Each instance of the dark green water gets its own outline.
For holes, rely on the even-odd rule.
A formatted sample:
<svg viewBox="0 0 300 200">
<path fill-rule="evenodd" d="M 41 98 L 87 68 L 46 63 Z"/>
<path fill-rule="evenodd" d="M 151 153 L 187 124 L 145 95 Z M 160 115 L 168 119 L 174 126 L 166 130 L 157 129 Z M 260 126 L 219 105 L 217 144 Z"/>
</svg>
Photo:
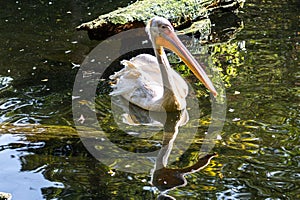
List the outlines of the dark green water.
<svg viewBox="0 0 300 200">
<path fill-rule="evenodd" d="M 51 132 L 42 138 L 44 126 L 73 126 L 72 109 L 72 89 L 78 67 L 87 55 L 99 42 L 89 40 L 85 32 L 76 32 L 74 28 L 81 23 L 94 18 L 98 15 L 112 10 L 130 2 L 104 1 L 100 2 L 94 1 L 33 1 L 29 3 L 21 1 L 10 1 L 0 7 L 0 56 L 0 191 L 12 193 L 15 199 L 156 199 L 159 191 L 150 185 L 150 173 L 138 174 L 112 170 L 97 160 L 86 150 L 78 136 L 70 133 L 65 129 L 56 128 L 51 138 Z M 231 76 L 226 90 L 227 96 L 227 115 L 221 138 L 212 150 L 219 153 L 204 170 L 186 176 L 188 182 L 186 186 L 170 191 L 168 195 L 181 199 L 300 199 L 300 124 L 299 99 L 300 95 L 299 50 L 299 2 L 295 0 L 285 1 L 268 1 L 248 0 L 238 15 L 245 26 L 228 44 L 219 44 L 220 49 L 225 45 L 236 49 L 233 53 L 239 60 L 238 65 L 226 58 L 230 53 L 219 57 L 222 68 L 229 69 L 233 66 L 237 69 L 236 76 Z M 176 164 L 180 166 L 187 166 L 194 162 L 201 144 L 202 133 L 208 128 L 204 121 L 209 117 L 209 112 L 204 109 L 202 123 L 194 142 Z M 32 134 L 25 126 L 29 124 L 38 124 L 42 127 Z M 116 143 L 126 146 L 122 141 L 126 136 L 122 135 L 114 139 Z M 217 51 L 212 48 L 211 52 Z"/>
</svg>

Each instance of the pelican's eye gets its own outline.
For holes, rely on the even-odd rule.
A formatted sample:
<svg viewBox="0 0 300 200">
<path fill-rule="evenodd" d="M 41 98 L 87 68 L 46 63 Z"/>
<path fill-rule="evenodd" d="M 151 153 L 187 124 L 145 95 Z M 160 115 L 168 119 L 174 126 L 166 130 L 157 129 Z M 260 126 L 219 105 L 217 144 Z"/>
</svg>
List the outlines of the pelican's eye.
<svg viewBox="0 0 300 200">
<path fill-rule="evenodd" d="M 168 25 L 164 25 L 164 24 L 159 27 L 166 33 L 168 33 L 174 29 Z"/>
<path fill-rule="evenodd" d="M 164 29 L 171 30 L 171 28 L 167 25 L 161 25 L 161 28 Z"/>
</svg>

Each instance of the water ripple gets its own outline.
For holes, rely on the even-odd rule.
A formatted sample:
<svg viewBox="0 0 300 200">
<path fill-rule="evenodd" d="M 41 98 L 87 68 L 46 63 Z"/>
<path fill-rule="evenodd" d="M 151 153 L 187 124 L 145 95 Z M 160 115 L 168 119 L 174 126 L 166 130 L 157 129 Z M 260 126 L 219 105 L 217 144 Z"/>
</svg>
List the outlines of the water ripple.
<svg viewBox="0 0 300 200">
<path fill-rule="evenodd" d="M 5 89 L 5 88 L 9 87 L 11 83 L 13 80 L 11 77 L 6 77 L 0 76 L 0 91 Z"/>
</svg>

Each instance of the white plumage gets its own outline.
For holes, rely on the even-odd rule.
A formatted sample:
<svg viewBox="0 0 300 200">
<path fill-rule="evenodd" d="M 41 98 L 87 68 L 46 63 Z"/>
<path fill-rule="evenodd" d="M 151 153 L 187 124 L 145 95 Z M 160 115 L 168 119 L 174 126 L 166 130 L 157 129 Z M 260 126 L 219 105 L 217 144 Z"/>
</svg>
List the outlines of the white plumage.
<svg viewBox="0 0 300 200">
<path fill-rule="evenodd" d="M 164 111 L 162 104 L 164 91 L 162 78 L 160 68 L 158 63 L 157 58 L 149 54 L 141 54 L 129 60 L 124 60 L 120 63 L 126 66 L 121 70 L 110 76 L 110 79 L 115 80 L 116 83 L 112 86 L 113 90 L 110 94 L 115 96 L 120 95 L 130 102 L 146 110 L 155 111 Z M 172 67 L 169 74 L 179 87 L 177 87 L 178 95 L 176 95 L 178 101 L 182 103 L 181 107 L 183 108 L 186 106 L 185 99 L 188 93 L 188 88 L 187 84 L 184 80 Z"/>
</svg>

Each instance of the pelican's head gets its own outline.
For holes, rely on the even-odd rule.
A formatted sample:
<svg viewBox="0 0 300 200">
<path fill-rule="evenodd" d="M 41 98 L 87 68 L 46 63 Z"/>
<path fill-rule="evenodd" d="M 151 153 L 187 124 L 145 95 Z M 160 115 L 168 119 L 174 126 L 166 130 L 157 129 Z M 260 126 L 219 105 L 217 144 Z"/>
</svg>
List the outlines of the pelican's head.
<svg viewBox="0 0 300 200">
<path fill-rule="evenodd" d="M 167 34 L 171 32 L 174 32 L 174 29 L 171 23 L 166 19 L 165 18 L 156 16 L 157 17 L 153 17 L 147 24 L 146 29 L 147 34 L 148 32 L 149 37 L 153 43 L 155 40 L 155 38 L 159 37 L 159 36 Z"/>
<path fill-rule="evenodd" d="M 207 75 L 204 70 L 179 39 L 176 34 L 173 27 L 170 22 L 166 19 L 162 17 L 154 17 L 147 23 L 146 30 L 158 56 L 162 56 L 163 52 L 163 47 L 164 47 L 172 51 L 178 55 L 191 70 L 200 81 L 211 91 L 214 96 L 217 96 L 217 92 L 208 76 Z"/>
</svg>

